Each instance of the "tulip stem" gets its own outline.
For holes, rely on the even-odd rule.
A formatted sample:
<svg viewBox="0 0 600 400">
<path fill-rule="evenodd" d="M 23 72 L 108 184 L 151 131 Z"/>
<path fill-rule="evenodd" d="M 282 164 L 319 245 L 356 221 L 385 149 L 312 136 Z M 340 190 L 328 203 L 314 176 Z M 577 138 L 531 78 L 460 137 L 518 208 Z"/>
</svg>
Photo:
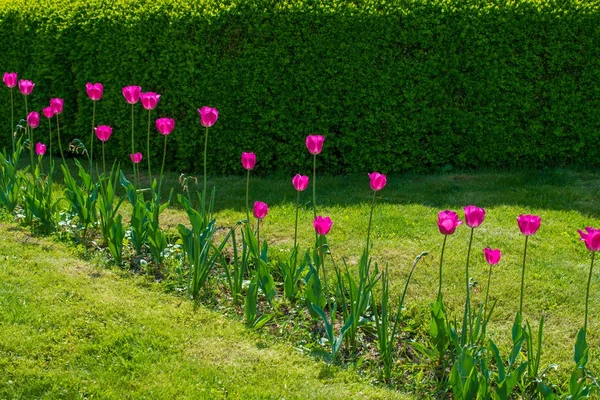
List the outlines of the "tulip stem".
<svg viewBox="0 0 600 400">
<path fill-rule="evenodd" d="M 15 152 L 15 135 L 14 128 L 15 130 L 14 121 L 14 110 L 13 91 L 13 87 L 10 88 L 11 108 L 11 129 L 12 149 L 13 156 Z"/>
<path fill-rule="evenodd" d="M 49 125 L 49 150 L 50 158 L 52 158 L 52 136 L 51 123 L 51 119 L 52 118 L 48 119 Z"/>
<path fill-rule="evenodd" d="M 295 220 L 294 240 L 294 251 L 296 250 L 297 242 L 298 219 L 299 213 L 299 205 L 300 191 L 297 191 L 296 213 Z"/>
<path fill-rule="evenodd" d="M 261 247 L 260 242 L 260 220 L 261 219 L 257 218 L 257 231 L 256 229 L 257 235 L 257 237 L 258 251 L 260 257 L 260 251 Z"/>
<path fill-rule="evenodd" d="M 440 299 L 442 295 L 442 273 L 443 259 L 445 248 L 446 242 L 448 235 L 444 235 L 444 239 L 442 248 L 441 252 L 439 270 L 439 284 L 438 295 L 438 299 Z"/>
<path fill-rule="evenodd" d="M 592 252 L 592 255 L 590 268 L 587 285 L 586 293 L 585 310 L 584 331 L 584 343 L 587 332 L 588 314 L 588 308 L 589 294 L 591 282 L 593 266 L 594 264 L 594 260 L 595 252 Z"/>
<path fill-rule="evenodd" d="M 162 184 L 162 182 L 164 171 L 164 167 L 166 158 L 167 144 L 167 135 L 164 135 L 164 142 L 163 157 L 160 175 L 159 190 L 159 194 L 160 192 L 160 188 Z"/>
<path fill-rule="evenodd" d="M 246 207 L 247 221 L 250 222 L 249 215 L 249 183 L 250 171 L 248 168 L 247 172 L 246 189 Z"/>
<path fill-rule="evenodd" d="M 132 124 L 131 139 L 132 153 L 131 151 L 132 156 L 132 160 L 134 177 L 139 190 L 139 179 L 137 175 L 136 162 L 135 164 L 133 155 L 135 154 L 134 139 L 134 104 L 131 104 L 131 118 Z"/>
<path fill-rule="evenodd" d="M 368 225 L 367 238 L 366 246 L 367 262 L 368 260 L 369 249 L 370 239 L 370 235 L 372 224 L 372 219 L 375 201 L 376 192 L 377 191 L 373 190 L 372 202 L 371 207 L 369 221 Z"/>
<path fill-rule="evenodd" d="M 97 102 L 93 101 L 93 107 L 92 126 L 92 130 L 90 140 L 90 151 L 89 155 L 90 169 L 90 176 L 93 176 L 93 151 L 95 124 L 95 111 L 96 103 Z"/>
<path fill-rule="evenodd" d="M 105 177 L 106 175 L 105 157 L 104 142 L 104 141 L 102 141 L 102 149 L 103 165 L 103 173 Z"/>
<path fill-rule="evenodd" d="M 57 133 L 59 149 L 63 163 L 63 164 L 67 165 L 66 164 L 62 148 L 61 140 L 60 135 L 59 120 L 59 116 L 60 115 L 56 114 L 57 126 Z"/>
<path fill-rule="evenodd" d="M 528 239 L 529 235 L 525 235 L 525 243 L 523 257 L 523 261 L 521 279 L 520 303 L 519 312 L 519 316 L 521 316 L 521 321 L 522 319 L 523 302 L 524 292 L 524 280 L 525 272 L 526 258 Z"/>
<path fill-rule="evenodd" d="M 321 241 L 319 248 L 320 248 L 321 256 L 321 265 L 323 272 L 324 286 L 327 306 L 331 316 L 332 310 L 332 308 L 330 302 L 329 290 L 327 282 L 326 272 L 325 265 L 325 253 L 324 249 L 323 240 L 322 238 L 317 238 L 322 240 Z M 333 261 L 333 256 L 332 259 Z"/>
<path fill-rule="evenodd" d="M 206 201 L 207 179 L 207 151 L 208 131 L 208 127 L 206 127 L 205 130 L 205 134 L 204 155 L 204 164 L 203 185 L 202 199 L 203 215 L 204 215 L 206 211 Z"/>
<path fill-rule="evenodd" d="M 313 205 L 314 219 L 316 220 L 317 213 L 316 210 L 316 154 L 314 154 L 313 157 L 313 176 L 312 180 L 313 184 Z M 316 238 L 318 239 L 318 235 L 315 231 Z"/>
<path fill-rule="evenodd" d="M 492 268 L 492 264 L 490 264 L 490 267 L 488 275 L 488 280 L 487 284 L 485 300 L 484 305 L 484 316 L 486 315 L 488 306 L 489 292 L 491 281 Z"/>
<path fill-rule="evenodd" d="M 150 182 L 152 181 L 151 167 L 150 154 L 150 136 L 151 116 L 151 110 L 148 110 L 148 121 L 147 142 L 147 155 L 146 155 L 148 162 L 148 174 Z"/>
<path fill-rule="evenodd" d="M 466 295 L 465 308 L 463 317 L 462 336 L 462 345 L 465 345 L 468 332 L 468 322 L 470 315 L 470 296 L 469 273 L 469 268 L 470 254 L 472 245 L 474 230 L 473 226 L 471 228 L 470 239 L 468 248 L 466 264 L 465 273 Z"/>
<path fill-rule="evenodd" d="M 40 171 L 40 179 L 43 174 L 43 169 L 42 156 L 38 156 L 38 160 Z"/>
<path fill-rule="evenodd" d="M 33 131 L 29 125 L 29 121 L 27 121 L 26 129 L 28 130 L 30 153 L 30 159 L 31 167 L 32 171 L 31 172 L 33 176 L 35 172 L 34 157 L 34 150 L 33 135 Z M 26 115 L 26 119 L 29 115 L 28 108 L 27 96 L 24 96 L 25 100 Z"/>
</svg>

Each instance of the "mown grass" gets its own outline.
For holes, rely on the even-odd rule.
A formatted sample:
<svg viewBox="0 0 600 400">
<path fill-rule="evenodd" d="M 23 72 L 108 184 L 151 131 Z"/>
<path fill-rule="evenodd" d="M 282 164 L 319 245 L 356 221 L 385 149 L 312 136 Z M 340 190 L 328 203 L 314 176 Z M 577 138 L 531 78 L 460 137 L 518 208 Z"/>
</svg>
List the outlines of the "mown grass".
<svg viewBox="0 0 600 400">
<path fill-rule="evenodd" d="M 488 330 L 490 337 L 506 352 L 510 341 L 510 330 L 519 302 L 520 277 L 524 239 L 517 227 L 516 218 L 521 212 L 542 216 L 542 227 L 529 242 L 526 276 L 524 315 L 536 331 L 540 316 L 546 316 L 542 366 L 558 363 L 558 369 L 546 378 L 554 384 L 563 386 L 572 365 L 572 353 L 576 332 L 583 323 L 585 285 L 589 266 L 589 254 L 580 240 L 576 230 L 588 226 L 600 227 L 600 211 L 597 200 L 600 194 L 600 174 L 568 170 L 532 171 L 389 176 L 387 187 L 378 193 L 372 231 L 373 259 L 381 266 L 389 263 L 391 274 L 391 292 L 395 297 L 399 295 L 412 260 L 424 250 L 430 253 L 415 273 L 406 302 L 405 335 L 425 341 L 429 323 L 428 306 L 436 296 L 439 258 L 443 236 L 439 234 L 435 221 L 439 210 L 446 209 L 460 210 L 465 205 L 474 204 L 487 210 L 486 222 L 475 232 L 471 265 L 471 277 L 476 283 L 472 296 L 475 306 L 483 301 L 488 270 L 481 251 L 485 247 L 501 248 L 504 257 L 493 273 L 490 297 L 497 305 Z M 318 214 L 331 216 L 335 224 L 328 238 L 333 255 L 338 261 L 345 260 L 351 266 L 356 265 L 364 246 L 371 196 L 367 177 L 361 176 L 327 177 L 317 176 L 317 192 Z M 296 193 L 291 184 L 291 176 L 251 177 L 250 199 L 268 202 L 271 210 L 261 226 L 261 237 L 266 238 L 271 246 L 271 257 L 287 257 L 292 247 Z M 461 319 L 464 305 L 465 263 L 469 231 L 462 225 L 448 241 L 444 264 L 444 296 L 451 318 Z M 226 227 L 244 218 L 245 179 L 241 177 L 209 178 L 209 187 L 216 187 L 216 217 L 219 225 Z M 590 299 L 591 314 L 588 338 L 591 348 L 591 370 L 600 371 L 598 344 L 600 327 L 596 311 L 600 302 L 598 274 L 594 274 Z M 314 244 L 310 186 L 301 196 L 299 244 L 306 249 Z M 174 232 L 177 224 L 187 222 L 187 217 L 175 202 L 162 217 L 163 226 Z M 416 386 L 417 382 L 403 382 L 403 371 L 411 370 L 411 365 L 397 365 L 396 382 L 408 388 Z M 170 175 L 164 189 L 172 187 L 181 192 L 177 175 Z M 188 188 L 192 193 L 201 187 L 191 183 Z"/>
<path fill-rule="evenodd" d="M 93 266 L 81 260 L 64 244 L 31 235 L 12 224 L 4 224 L 0 230 L 0 398 L 23 399 L 91 398 L 114 399 L 178 399 L 183 398 L 206 399 L 344 399 L 349 398 L 398 399 L 409 398 L 399 393 L 371 386 L 352 371 L 328 366 L 301 355 L 289 345 L 245 329 L 242 325 L 202 306 L 195 308 L 192 303 L 148 287 L 143 279 L 120 274 Z"/>
</svg>

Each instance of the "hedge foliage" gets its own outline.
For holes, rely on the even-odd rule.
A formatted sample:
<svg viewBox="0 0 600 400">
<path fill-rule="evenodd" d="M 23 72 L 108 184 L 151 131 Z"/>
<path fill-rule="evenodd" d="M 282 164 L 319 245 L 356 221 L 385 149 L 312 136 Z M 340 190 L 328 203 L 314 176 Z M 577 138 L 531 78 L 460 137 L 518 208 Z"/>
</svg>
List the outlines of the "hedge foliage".
<svg viewBox="0 0 600 400">
<path fill-rule="evenodd" d="M 106 95 L 97 108 L 97 124 L 111 124 L 115 129 L 107 150 L 125 162 L 130 149 L 130 108 L 121 95 L 121 87 L 132 84 L 164 94 L 153 117 L 172 116 L 178 123 L 170 143 L 169 167 L 188 172 L 201 170 L 202 133 L 196 108 L 207 104 L 220 109 L 220 119 L 210 133 L 210 165 L 214 173 L 240 173 L 240 152 L 256 151 L 260 171 L 309 172 L 312 164 L 303 143 L 306 133 L 325 134 L 325 151 L 319 162 L 321 170 L 333 173 L 438 169 L 448 165 L 468 168 L 572 165 L 600 166 L 600 1 L 546 0 L 164 0 L 5 0 L 0 1 L 0 71 L 14 71 L 37 83 L 31 101 L 38 110 L 52 97 L 65 97 L 63 136 L 87 140 L 91 131 L 91 102 L 83 90 L 87 81 L 104 83 Z M 9 143 L 9 90 L 0 89 L 0 130 L 4 144 Z M 142 146 L 148 117 L 140 105 L 137 109 L 137 134 Z M 162 155 L 161 138 L 154 134 L 154 159 Z M 46 120 L 37 134 L 47 135 Z"/>
</svg>

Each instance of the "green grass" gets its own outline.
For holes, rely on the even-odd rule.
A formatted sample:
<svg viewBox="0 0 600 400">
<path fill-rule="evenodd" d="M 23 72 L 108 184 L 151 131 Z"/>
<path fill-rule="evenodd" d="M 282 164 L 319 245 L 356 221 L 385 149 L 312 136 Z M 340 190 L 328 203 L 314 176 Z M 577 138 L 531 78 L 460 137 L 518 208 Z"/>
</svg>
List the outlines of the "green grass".
<svg viewBox="0 0 600 400">
<path fill-rule="evenodd" d="M 190 398 L 197 399 L 343 399 L 348 398 L 399 399 L 408 398 L 399 393 L 371 386 L 352 371 L 327 366 L 300 354 L 289 345 L 246 329 L 241 325 L 201 306 L 194 308 L 191 302 L 160 292 L 156 286 L 148 287 L 146 280 L 97 268 L 81 260 L 63 244 L 32 236 L 12 225 L 3 225 L 0 230 L 0 398 L 31 399 L 35 398 L 170 399 Z"/>
</svg>

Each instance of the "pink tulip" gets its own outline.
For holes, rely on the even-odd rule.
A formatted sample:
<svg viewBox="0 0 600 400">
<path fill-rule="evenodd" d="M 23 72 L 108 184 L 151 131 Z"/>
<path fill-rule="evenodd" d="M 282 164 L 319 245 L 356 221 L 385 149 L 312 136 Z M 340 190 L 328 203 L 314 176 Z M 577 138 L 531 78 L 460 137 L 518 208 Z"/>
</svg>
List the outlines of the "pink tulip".
<svg viewBox="0 0 600 400">
<path fill-rule="evenodd" d="M 378 191 L 384 188 L 387 182 L 387 180 L 386 175 L 382 174 L 378 172 L 374 172 L 369 174 L 368 173 L 370 180 L 370 186 L 372 190 L 377 191 Z"/>
<path fill-rule="evenodd" d="M 40 116 L 38 112 L 33 111 L 29 113 L 29 115 L 27 117 L 27 122 L 30 127 L 34 129 L 38 127 L 39 125 L 40 120 Z"/>
<path fill-rule="evenodd" d="M 50 101 L 50 107 L 51 107 L 54 114 L 61 114 L 63 110 L 64 100 L 60 98 L 52 98 Z"/>
<path fill-rule="evenodd" d="M 525 235 L 529 236 L 535 234 L 539 228 L 541 223 L 541 219 L 539 216 L 529 215 L 530 214 L 525 215 L 521 214 L 517 219 L 519 228 L 521 232 Z"/>
<path fill-rule="evenodd" d="M 95 133 L 97 137 L 99 140 L 104 142 L 109 140 L 109 139 L 112 134 L 112 127 L 104 125 L 102 125 L 95 128 Z M 141 153 L 137 153 L 140 154 L 140 161 L 141 159 Z"/>
<path fill-rule="evenodd" d="M 241 161 L 243 168 L 247 170 L 252 170 L 254 167 L 256 163 L 256 156 L 254 153 L 250 152 L 242 152 Z"/>
<path fill-rule="evenodd" d="M 7 87 L 12 88 L 16 86 L 17 82 L 17 73 L 13 72 L 10 73 L 6 72 L 3 76 L 3 81 Z"/>
<path fill-rule="evenodd" d="M 134 86 L 129 86 L 123 87 L 122 92 L 123 95 L 126 100 L 129 104 L 136 104 L 139 100 L 141 89 L 141 88 L 142 87 L 133 85 Z"/>
<path fill-rule="evenodd" d="M 260 220 L 261 220 L 267 215 L 268 211 L 268 206 L 266 203 L 258 201 L 254 203 L 253 209 L 253 213 L 254 217 Z"/>
<path fill-rule="evenodd" d="M 327 235 L 332 227 L 333 223 L 330 217 L 326 216 L 328 217 L 317 216 L 313 223 L 313 225 L 317 234 L 322 235 Z"/>
<path fill-rule="evenodd" d="M 53 108 L 49 106 L 44 108 L 43 109 L 43 113 L 46 118 L 49 119 L 53 118 L 54 114 L 54 111 L 51 109 Z"/>
<path fill-rule="evenodd" d="M 309 177 L 307 176 L 303 176 L 298 174 L 293 177 L 292 182 L 294 186 L 294 188 L 298 191 L 303 191 L 308 187 L 309 181 Z"/>
<path fill-rule="evenodd" d="M 306 146 L 310 153 L 314 155 L 319 154 L 321 153 L 323 144 L 325 137 L 320 135 L 310 135 L 306 137 Z"/>
<path fill-rule="evenodd" d="M 103 85 L 100 83 L 95 83 L 93 84 L 89 82 L 86 85 L 86 92 L 88 96 L 91 100 L 96 101 L 101 100 L 101 99 L 103 95 Z"/>
<path fill-rule="evenodd" d="M 463 208 L 465 215 L 465 221 L 468 226 L 472 228 L 476 228 L 481 225 L 484 220 L 485 216 L 485 209 L 481 208 L 471 205 L 470 205 Z"/>
<path fill-rule="evenodd" d="M 18 84 L 20 92 L 24 95 L 28 95 L 31 94 L 33 89 L 35 85 L 32 81 L 28 80 L 19 80 Z"/>
<path fill-rule="evenodd" d="M 46 150 L 46 145 L 45 145 L 40 142 L 38 142 L 35 147 L 35 150 L 37 155 L 42 156 L 45 154 Z"/>
<path fill-rule="evenodd" d="M 202 126 L 206 127 L 210 127 L 214 125 L 218 118 L 218 111 L 216 108 L 212 108 L 207 106 L 204 106 L 200 109 L 198 109 L 199 114 L 200 112 Z"/>
<path fill-rule="evenodd" d="M 457 213 L 453 211 L 447 210 L 438 212 L 438 219 L 437 224 L 441 234 L 448 235 L 453 234 L 458 226 L 462 224 L 462 221 L 458 217 Z"/>
<path fill-rule="evenodd" d="M 142 153 L 138 152 L 137 153 L 131 154 L 130 155 L 130 160 L 134 163 L 136 164 L 141 162 L 142 160 Z"/>
<path fill-rule="evenodd" d="M 594 252 L 600 251 L 600 230 L 589 227 L 584 228 L 587 232 L 581 230 L 577 230 L 581 237 L 580 240 L 585 242 L 587 249 Z"/>
<path fill-rule="evenodd" d="M 168 135 L 174 130 L 175 124 L 175 120 L 172 118 L 160 118 L 156 120 L 156 127 L 159 133 L 163 135 Z"/>
<path fill-rule="evenodd" d="M 159 94 L 152 92 L 146 92 L 144 93 L 140 93 L 140 99 L 143 107 L 147 110 L 153 110 L 156 106 L 160 98 L 160 94 Z"/>
<path fill-rule="evenodd" d="M 487 262 L 491 265 L 496 265 L 500 261 L 501 255 L 501 251 L 498 249 L 485 248 L 483 251 L 484 254 Z"/>
</svg>

